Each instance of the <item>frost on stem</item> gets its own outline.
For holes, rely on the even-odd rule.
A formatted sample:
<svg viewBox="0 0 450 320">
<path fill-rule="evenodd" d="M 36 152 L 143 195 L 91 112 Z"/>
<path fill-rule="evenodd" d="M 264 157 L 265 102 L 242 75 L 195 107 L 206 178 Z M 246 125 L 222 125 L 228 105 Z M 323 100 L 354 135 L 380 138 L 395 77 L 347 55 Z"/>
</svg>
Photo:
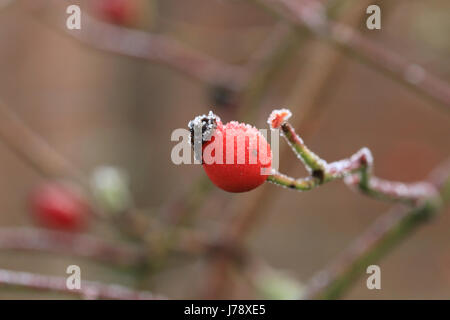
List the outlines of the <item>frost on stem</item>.
<svg viewBox="0 0 450 320">
<path fill-rule="evenodd" d="M 332 180 L 345 177 L 353 173 L 363 170 L 368 174 L 372 171 L 373 163 L 373 157 L 370 151 L 366 146 L 356 153 L 349 158 L 338 161 L 336 161 L 326 165 L 327 176 L 328 180 Z"/>
<path fill-rule="evenodd" d="M 297 156 L 304 164 L 307 169 L 313 176 L 318 178 L 323 183 L 326 162 L 307 148 L 302 139 L 296 134 L 294 129 L 287 121 L 292 115 L 291 111 L 287 109 L 279 109 L 272 112 L 268 119 L 268 123 L 272 130 L 277 129 L 281 129 L 282 136 L 284 137 Z"/>
<path fill-rule="evenodd" d="M 403 202 L 408 204 L 415 205 L 422 200 L 434 197 L 437 193 L 436 188 L 430 183 L 426 182 L 412 183 L 408 184 L 399 182 L 393 182 L 377 178 L 372 176 L 373 164 L 373 158 L 369 148 L 363 148 L 349 158 L 335 162 L 329 163 L 319 157 L 306 147 L 302 139 L 296 134 L 294 128 L 286 121 L 291 115 L 290 110 L 284 109 L 279 110 L 274 110 L 267 121 L 272 129 L 280 128 L 283 136 L 296 154 L 302 161 L 310 173 L 310 176 L 302 179 L 295 179 L 275 171 L 268 177 L 268 181 L 281 186 L 302 191 L 310 190 L 324 183 L 338 179 L 345 179 L 346 184 L 350 186 L 357 186 L 359 190 L 365 194 L 378 199 Z"/>
</svg>

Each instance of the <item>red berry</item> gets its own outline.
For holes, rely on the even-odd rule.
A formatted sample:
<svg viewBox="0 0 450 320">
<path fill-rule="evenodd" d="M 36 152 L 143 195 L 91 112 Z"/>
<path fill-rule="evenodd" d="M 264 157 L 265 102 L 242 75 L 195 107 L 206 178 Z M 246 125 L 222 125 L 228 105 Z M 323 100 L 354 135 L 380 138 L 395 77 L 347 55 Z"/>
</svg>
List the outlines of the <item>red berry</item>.
<svg viewBox="0 0 450 320">
<path fill-rule="evenodd" d="M 249 191 L 259 186 L 266 180 L 271 168 L 271 151 L 270 146 L 264 137 L 255 127 L 233 121 L 222 125 L 220 119 L 211 112 L 208 116 L 200 116 L 190 122 L 189 126 L 193 132 L 195 125 L 202 129 L 202 161 L 204 170 L 210 179 L 215 185 L 224 190 L 230 192 L 242 192 Z"/>
<path fill-rule="evenodd" d="M 73 189 L 65 185 L 57 183 L 46 183 L 46 184 L 39 186 L 33 193 L 30 200 L 32 212 L 37 221 L 41 224 L 47 227 L 69 231 L 78 231 L 86 226 L 87 219 L 89 214 L 89 206 L 82 196 Z"/>
<path fill-rule="evenodd" d="M 134 0 L 98 0 L 97 3 L 98 10 L 102 18 L 107 21 L 114 24 L 121 25 L 127 25 L 131 24 L 136 19 L 137 13 L 137 9 L 136 4 Z"/>
</svg>

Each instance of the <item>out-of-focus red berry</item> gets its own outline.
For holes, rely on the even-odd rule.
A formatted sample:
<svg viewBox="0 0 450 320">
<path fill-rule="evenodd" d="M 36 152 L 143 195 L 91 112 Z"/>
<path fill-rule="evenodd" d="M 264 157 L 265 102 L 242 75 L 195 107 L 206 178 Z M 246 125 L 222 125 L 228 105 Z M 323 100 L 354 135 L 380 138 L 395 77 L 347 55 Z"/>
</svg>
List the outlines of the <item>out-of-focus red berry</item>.
<svg viewBox="0 0 450 320">
<path fill-rule="evenodd" d="M 97 4 L 97 9 L 101 17 L 105 20 L 111 23 L 119 25 L 131 25 L 136 20 L 138 12 L 136 11 L 138 10 L 136 0 L 96 0 Z"/>
<path fill-rule="evenodd" d="M 89 206 L 83 197 L 73 189 L 66 185 L 58 183 L 46 183 L 36 188 L 30 198 L 31 209 L 34 217 L 38 223 L 46 227 L 68 231 L 79 231 L 87 226 L 87 220 L 90 213 Z"/>
</svg>

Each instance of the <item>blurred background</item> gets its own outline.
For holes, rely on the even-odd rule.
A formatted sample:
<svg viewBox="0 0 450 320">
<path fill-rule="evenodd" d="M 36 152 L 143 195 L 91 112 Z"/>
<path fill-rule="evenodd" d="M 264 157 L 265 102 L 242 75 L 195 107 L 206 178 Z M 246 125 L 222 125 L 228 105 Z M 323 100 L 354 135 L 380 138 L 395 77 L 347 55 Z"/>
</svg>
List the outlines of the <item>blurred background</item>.
<svg viewBox="0 0 450 320">
<path fill-rule="evenodd" d="M 244 120 L 259 128 L 266 128 L 266 119 L 273 108 L 287 107 L 293 112 L 292 124 L 307 119 L 297 130 L 310 148 L 329 161 L 345 158 L 366 145 L 374 154 L 376 175 L 388 179 L 409 182 L 425 179 L 429 173 L 449 156 L 450 124 L 448 110 L 430 100 L 357 59 L 308 34 L 296 37 L 288 55 L 283 55 L 248 113 L 244 102 L 257 88 L 247 89 L 247 96 L 228 92 L 220 86 L 227 82 L 205 83 L 165 64 L 125 56 L 98 49 L 65 31 L 66 8 L 50 1 L 2 1 L 0 16 L 0 99 L 52 147 L 88 174 L 101 165 L 117 166 L 127 172 L 135 205 L 145 209 L 145 214 L 158 219 L 166 207 L 185 192 L 196 198 L 198 179 L 206 178 L 202 167 L 195 165 L 173 165 L 170 156 L 174 144 L 170 139 L 173 129 L 185 127 L 195 116 L 212 110 L 224 120 Z M 351 191 L 342 181 L 333 182 L 304 194 L 267 184 L 248 193 L 229 194 L 206 182 L 207 194 L 200 191 L 201 204 L 192 213 L 186 227 L 219 238 L 225 228 L 247 210 L 256 210 L 258 218 L 253 220 L 244 240 L 244 247 L 255 257 L 299 283 L 304 283 L 336 257 L 391 206 Z M 126 21 L 110 19 L 91 1 L 73 1 L 68 4 L 79 4 L 83 13 L 112 25 L 167 36 L 188 48 L 229 65 L 244 66 L 255 57 L 272 35 L 276 40 L 287 38 L 279 19 L 251 1 L 199 0 L 129 0 L 135 13 Z M 443 0 L 376 1 L 382 12 L 381 30 L 367 30 L 365 7 L 355 1 L 337 0 L 317 2 L 331 8 L 332 18 L 350 24 L 366 38 L 415 63 L 450 84 L 450 2 Z M 382 290 L 367 290 L 364 274 L 343 298 L 359 299 L 448 299 L 450 295 L 450 213 L 447 208 L 434 220 L 420 228 L 378 263 L 382 273 Z M 66 277 L 66 265 L 75 264 L 81 267 L 82 279 L 121 284 L 178 299 L 204 297 L 214 279 L 211 275 L 211 257 L 170 257 L 162 267 L 148 270 L 120 269 L 71 255 L 11 250 L 0 251 L 0 268 Z M 0 140 L 0 227 L 35 226 L 27 200 L 31 190 L 46 179 Z M 232 274 L 232 288 L 219 295 L 226 298 L 265 298 L 241 276 Z M 0 298 L 63 299 L 68 295 L 0 286 Z M 94 221 L 85 232 L 113 241 L 128 241 L 111 222 Z M 307 173 L 291 152 L 283 152 L 279 170 L 296 178 Z M 317 89 L 317 71 L 331 69 Z M 82 33 L 89 33 L 88 24 L 85 29 L 82 21 Z M 234 103 L 220 103 L 230 98 Z"/>
</svg>

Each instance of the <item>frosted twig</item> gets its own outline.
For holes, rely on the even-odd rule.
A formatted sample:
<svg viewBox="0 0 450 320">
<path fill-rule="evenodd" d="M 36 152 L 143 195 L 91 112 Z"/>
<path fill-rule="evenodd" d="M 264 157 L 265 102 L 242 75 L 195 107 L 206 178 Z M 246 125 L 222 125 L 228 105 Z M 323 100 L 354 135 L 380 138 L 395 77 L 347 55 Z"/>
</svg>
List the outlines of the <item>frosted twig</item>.
<svg viewBox="0 0 450 320">
<path fill-rule="evenodd" d="M 232 84 L 232 89 L 236 89 L 245 75 L 245 69 L 241 67 L 229 65 L 207 55 L 188 47 L 169 37 L 112 25 L 98 21 L 90 17 L 85 14 L 83 18 L 85 25 L 81 31 L 67 31 L 74 38 L 84 43 L 101 50 L 127 56 L 146 60 L 151 62 L 165 65 L 210 85 L 222 84 Z"/>
<path fill-rule="evenodd" d="M 291 23 L 294 26 L 306 30 L 312 34 L 342 49 L 347 53 L 356 56 L 362 61 L 382 72 L 388 75 L 402 84 L 446 107 L 450 107 L 450 85 L 429 72 L 419 65 L 408 61 L 398 54 L 362 36 L 359 31 L 343 24 L 331 21 L 323 14 L 324 10 L 322 6 L 319 2 L 284 0 L 253 0 L 262 5 L 276 15 Z"/>
<path fill-rule="evenodd" d="M 309 172 L 310 176 L 303 179 L 295 179 L 279 173 L 275 171 L 268 177 L 268 181 L 281 186 L 298 190 L 304 191 L 312 189 L 327 182 L 345 178 L 346 185 L 357 186 L 360 191 L 372 197 L 385 200 L 396 201 L 416 205 L 422 200 L 436 196 L 437 190 L 431 183 L 425 182 L 412 183 L 410 184 L 379 179 L 372 175 L 373 161 L 371 153 L 368 148 L 363 148 L 359 151 L 347 159 L 328 163 L 307 148 L 303 141 L 296 133 L 294 129 L 287 121 L 291 114 L 289 110 L 283 109 L 273 111 L 268 120 L 271 129 L 280 129 L 283 136 L 297 155 L 302 161 Z"/>
<path fill-rule="evenodd" d="M 68 280 L 63 277 L 49 276 L 25 272 L 20 272 L 3 269 L 0 269 L 0 285 L 5 285 L 9 286 L 22 287 L 34 290 L 59 292 L 71 295 L 75 295 L 85 299 L 100 299 L 123 300 L 152 300 L 167 299 L 163 296 L 153 294 L 145 291 L 135 291 L 127 287 L 119 285 L 106 284 L 90 281 L 81 281 L 81 289 L 68 289 L 66 282 Z"/>
<path fill-rule="evenodd" d="M 146 32 L 114 25 L 100 21 L 83 12 L 83 28 L 79 30 L 68 30 L 64 28 L 58 29 L 76 40 L 93 48 L 107 52 L 144 60 L 154 63 L 165 65 L 202 82 L 208 85 L 211 90 L 211 96 L 216 104 L 235 103 L 237 98 L 240 104 L 250 105 L 245 112 L 247 115 L 255 109 L 271 77 L 287 59 L 290 53 L 294 53 L 299 41 L 295 33 L 284 23 L 279 24 L 244 65 L 235 65 L 224 62 L 188 46 L 169 36 Z M 40 5 L 33 4 L 32 8 L 37 12 L 46 7 L 42 1 Z"/>
<path fill-rule="evenodd" d="M 228 85 L 231 90 L 236 90 L 246 76 L 246 68 L 228 64 L 187 46 L 171 37 L 142 31 L 115 25 L 98 20 L 83 11 L 83 27 L 79 30 L 69 30 L 60 22 L 53 25 L 58 26 L 56 30 L 63 32 L 79 42 L 103 51 L 143 60 L 167 66 L 195 79 L 199 80 L 212 86 L 217 85 Z M 37 2 L 33 1 L 28 5 L 33 13 L 47 13 L 46 9 L 63 8 L 64 2 L 54 0 L 50 2 L 46 1 Z"/>
<path fill-rule="evenodd" d="M 33 228 L 19 227 L 5 227 L 0 229 L 0 250 L 13 250 L 36 251 L 79 256 L 117 265 L 137 265 L 145 260 L 145 251 L 136 246 L 113 243 L 104 240 L 93 236 Z"/>
</svg>

